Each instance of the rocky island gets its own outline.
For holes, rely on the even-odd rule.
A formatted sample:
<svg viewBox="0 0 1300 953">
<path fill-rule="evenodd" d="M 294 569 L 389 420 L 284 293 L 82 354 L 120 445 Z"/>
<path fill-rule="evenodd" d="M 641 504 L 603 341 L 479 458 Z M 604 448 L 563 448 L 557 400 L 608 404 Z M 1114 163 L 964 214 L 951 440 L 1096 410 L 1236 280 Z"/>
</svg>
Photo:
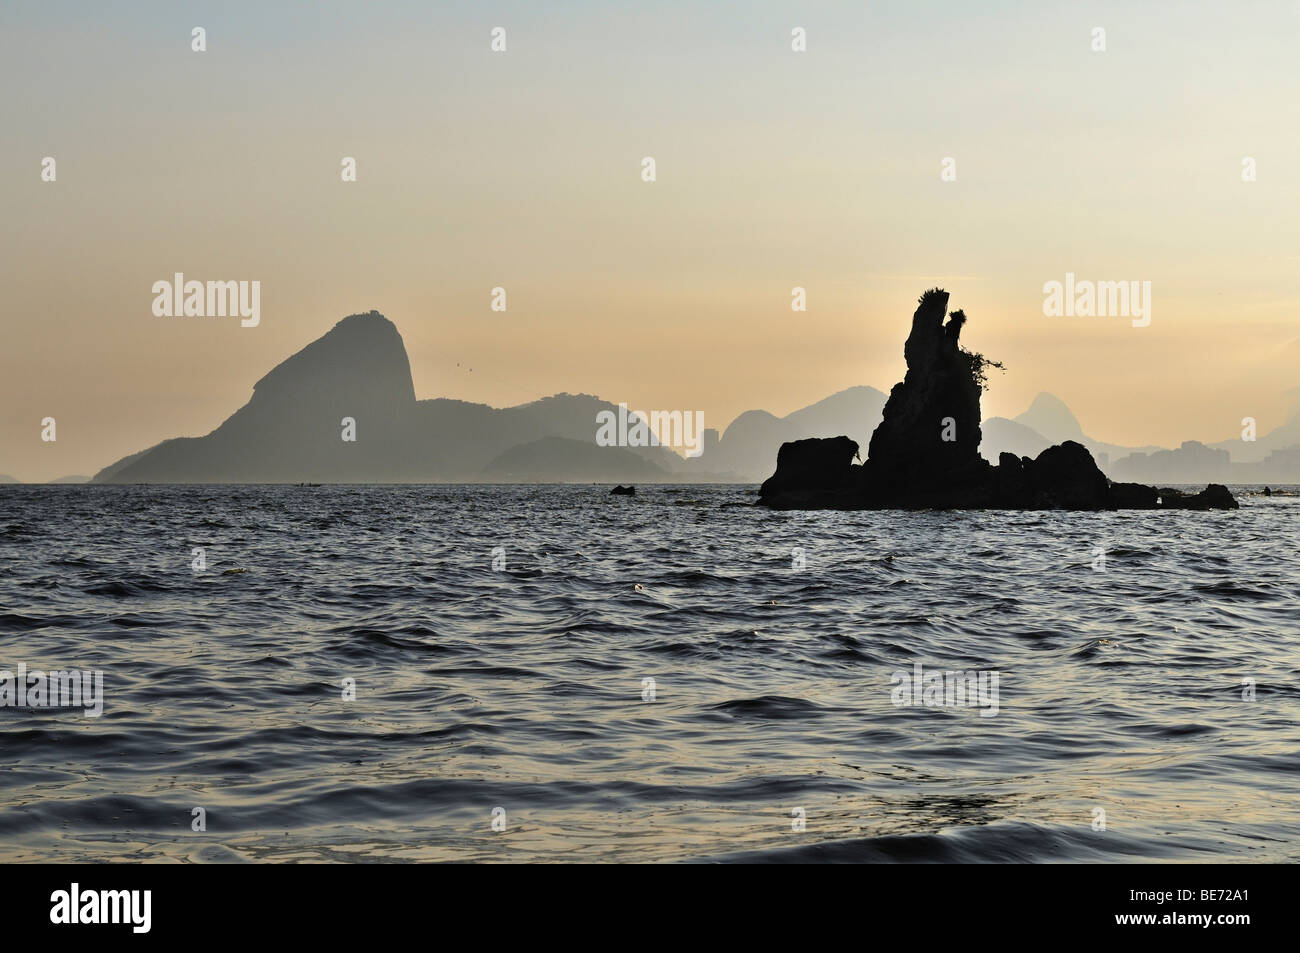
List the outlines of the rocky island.
<svg viewBox="0 0 1300 953">
<path fill-rule="evenodd" d="M 1003 452 L 994 466 L 980 456 L 980 400 L 988 368 L 1002 366 L 960 345 L 959 338 L 967 316 L 960 310 L 948 313 L 949 293 L 937 288 L 922 294 L 903 350 L 907 368 L 904 380 L 893 387 L 869 444 L 867 459 L 856 465 L 860 445 L 846 436 L 807 439 L 784 443 L 778 452 L 776 472 L 760 487 L 759 504 L 780 509 L 1058 509 L 1081 510 L 1130 509 L 1235 509 L 1239 505 L 1225 486 L 1213 483 L 1197 494 L 1133 483 L 1113 483 L 1101 471 L 1087 448 L 1072 440 L 1048 448 L 1033 459 Z"/>
</svg>

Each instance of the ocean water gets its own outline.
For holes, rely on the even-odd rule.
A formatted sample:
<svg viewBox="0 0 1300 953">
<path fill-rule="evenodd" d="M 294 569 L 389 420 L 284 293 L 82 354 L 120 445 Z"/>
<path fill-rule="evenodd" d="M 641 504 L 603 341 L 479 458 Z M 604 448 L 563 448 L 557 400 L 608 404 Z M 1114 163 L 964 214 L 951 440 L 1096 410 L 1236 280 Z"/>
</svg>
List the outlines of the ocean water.
<svg viewBox="0 0 1300 953">
<path fill-rule="evenodd" d="M 942 512 L 775 513 L 752 507 L 754 487 L 642 487 L 629 499 L 595 486 L 0 487 L 0 669 L 102 671 L 103 715 L 70 708 L 0 706 L 0 861 L 268 861 L 1300 861 L 1300 496 L 1243 496 L 1239 512 L 1008 513 Z M 923 670 L 984 673 L 982 705 L 895 704 L 918 662 Z"/>
</svg>

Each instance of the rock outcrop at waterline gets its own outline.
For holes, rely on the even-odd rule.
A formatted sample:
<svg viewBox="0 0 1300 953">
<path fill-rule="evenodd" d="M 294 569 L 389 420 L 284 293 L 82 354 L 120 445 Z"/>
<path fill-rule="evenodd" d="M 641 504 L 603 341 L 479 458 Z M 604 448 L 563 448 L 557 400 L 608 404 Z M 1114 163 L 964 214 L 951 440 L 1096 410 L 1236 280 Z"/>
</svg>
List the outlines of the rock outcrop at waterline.
<svg viewBox="0 0 1300 953">
<path fill-rule="evenodd" d="M 980 398 L 987 366 L 1001 366 L 960 346 L 959 337 L 967 317 L 959 310 L 947 315 L 948 293 L 934 288 L 921 296 L 904 349 L 907 370 L 903 381 L 893 387 L 879 423 L 871 438 L 866 462 L 856 465 L 859 445 L 847 437 L 814 438 L 784 443 L 778 454 L 776 473 L 761 485 L 759 504 L 781 509 L 955 508 L 1107 510 L 1112 509 L 1234 509 L 1239 505 L 1224 485 L 1212 484 L 1196 495 L 1131 483 L 1112 483 L 1100 470 L 1088 449 L 1072 439 L 1048 448 L 1033 459 L 1003 452 L 996 467 L 980 457 Z"/>
</svg>

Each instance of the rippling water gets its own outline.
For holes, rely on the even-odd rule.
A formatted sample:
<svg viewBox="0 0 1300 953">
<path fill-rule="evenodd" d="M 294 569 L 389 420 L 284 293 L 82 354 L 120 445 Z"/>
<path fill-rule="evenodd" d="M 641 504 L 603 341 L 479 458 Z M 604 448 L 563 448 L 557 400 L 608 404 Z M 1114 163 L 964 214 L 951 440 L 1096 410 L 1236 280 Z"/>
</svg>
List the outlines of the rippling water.
<svg viewBox="0 0 1300 953">
<path fill-rule="evenodd" d="M 0 707 L 0 860 L 684 860 L 1111 861 L 1300 860 L 1300 611 L 1300 496 L 1243 496 L 1239 512 L 1007 513 L 775 513 L 752 508 L 753 487 L 649 487 L 626 499 L 599 487 L 0 487 L 0 668 L 103 670 L 105 703 L 98 719 L 70 709 Z M 999 672 L 999 710 L 894 705 L 892 674 L 919 663 L 927 669 Z M 191 830 L 194 808 L 206 810 L 206 833 Z M 205 571 L 193 571 L 194 548 L 204 549 Z M 355 679 L 356 700 L 344 701 L 344 679 Z"/>
</svg>

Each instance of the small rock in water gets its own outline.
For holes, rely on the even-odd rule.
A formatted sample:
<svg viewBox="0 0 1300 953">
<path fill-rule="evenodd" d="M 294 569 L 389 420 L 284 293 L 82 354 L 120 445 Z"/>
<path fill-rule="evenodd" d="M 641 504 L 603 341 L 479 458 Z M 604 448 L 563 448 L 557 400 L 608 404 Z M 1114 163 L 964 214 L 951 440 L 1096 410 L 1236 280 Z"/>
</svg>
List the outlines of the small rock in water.
<svg viewBox="0 0 1300 953">
<path fill-rule="evenodd" d="M 610 492 L 611 495 L 635 495 L 636 491 L 634 486 L 628 486 L 616 485 Z"/>
</svg>

